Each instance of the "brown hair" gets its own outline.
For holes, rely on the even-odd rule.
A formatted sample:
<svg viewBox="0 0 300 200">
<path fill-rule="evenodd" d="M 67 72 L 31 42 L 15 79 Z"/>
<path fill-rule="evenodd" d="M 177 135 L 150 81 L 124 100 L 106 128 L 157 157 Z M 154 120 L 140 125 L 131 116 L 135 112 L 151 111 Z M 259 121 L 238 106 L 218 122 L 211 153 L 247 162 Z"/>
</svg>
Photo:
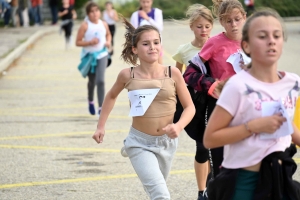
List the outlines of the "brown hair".
<svg viewBox="0 0 300 200">
<path fill-rule="evenodd" d="M 246 15 L 246 13 L 244 9 L 242 4 L 237 0 L 212 0 L 213 2 L 212 11 L 215 16 L 221 21 L 227 17 L 234 8 L 239 9 L 242 14 L 245 15 Z"/>
<path fill-rule="evenodd" d="M 100 9 L 97 3 L 93 2 L 88 2 L 87 4 L 86 2 L 85 8 L 87 16 L 91 11 L 92 8 L 94 7 L 98 8 L 99 12 L 100 10 Z"/>
<path fill-rule="evenodd" d="M 159 32 L 157 28 L 151 25 L 147 25 L 139 26 L 136 30 L 123 16 L 123 23 L 125 27 L 126 30 L 125 35 L 125 42 L 123 45 L 124 48 L 123 49 L 121 55 L 121 59 L 123 59 L 126 63 L 134 65 L 137 65 L 137 62 L 138 56 L 132 52 L 132 47 L 137 47 L 137 44 L 142 34 L 147 31 L 155 31 L 159 34 L 160 40 L 161 42 L 161 38 Z"/>
<path fill-rule="evenodd" d="M 186 17 L 188 18 L 189 22 L 190 26 L 191 25 L 200 17 L 202 17 L 208 21 L 213 25 L 214 19 L 211 12 L 208 8 L 203 5 L 199 4 L 194 4 L 190 6 L 189 6 L 187 11 L 186 12 Z"/>
<path fill-rule="evenodd" d="M 279 14 L 274 10 L 270 8 L 262 8 L 252 14 L 246 21 L 243 28 L 242 33 L 242 35 L 241 46 L 243 50 L 248 57 L 250 57 L 250 54 L 246 53 L 243 48 L 243 44 L 242 46 L 243 41 L 249 42 L 249 28 L 251 24 L 252 21 L 256 18 L 264 16 L 266 17 L 270 16 L 273 17 L 279 21 L 282 27 L 282 31 L 283 37 L 286 42 L 287 38 L 287 37 L 283 21 Z"/>
</svg>

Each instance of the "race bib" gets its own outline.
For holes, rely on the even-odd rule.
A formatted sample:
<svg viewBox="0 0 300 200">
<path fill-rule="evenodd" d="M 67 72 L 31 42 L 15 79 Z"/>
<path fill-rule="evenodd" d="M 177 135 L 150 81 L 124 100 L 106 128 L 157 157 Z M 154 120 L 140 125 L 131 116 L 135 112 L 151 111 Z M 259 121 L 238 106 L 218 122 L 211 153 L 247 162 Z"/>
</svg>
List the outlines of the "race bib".
<svg viewBox="0 0 300 200">
<path fill-rule="evenodd" d="M 249 58 L 243 51 L 239 51 L 235 53 L 230 55 L 226 61 L 227 62 L 231 63 L 231 65 L 232 65 L 235 72 L 237 73 L 242 70 L 242 67 L 241 66 L 249 64 L 251 62 L 251 58 Z"/>
<path fill-rule="evenodd" d="M 152 89 L 143 89 L 130 91 L 129 90 L 128 95 L 130 102 L 131 106 L 129 116 L 135 117 L 136 116 L 143 116 L 158 93 L 160 89 L 161 88 L 156 88 Z"/>
<path fill-rule="evenodd" d="M 281 101 L 277 102 L 273 101 L 269 102 L 262 102 L 262 117 L 269 116 L 273 115 L 277 113 L 281 113 L 284 118 L 285 116 L 286 120 L 287 121 L 283 122 L 283 123 L 278 130 L 276 130 L 273 134 L 265 133 L 261 133 L 260 135 L 260 139 L 273 139 L 283 137 L 291 134 L 294 132 L 293 128 L 292 123 L 288 115 L 287 111 L 283 105 Z"/>
</svg>

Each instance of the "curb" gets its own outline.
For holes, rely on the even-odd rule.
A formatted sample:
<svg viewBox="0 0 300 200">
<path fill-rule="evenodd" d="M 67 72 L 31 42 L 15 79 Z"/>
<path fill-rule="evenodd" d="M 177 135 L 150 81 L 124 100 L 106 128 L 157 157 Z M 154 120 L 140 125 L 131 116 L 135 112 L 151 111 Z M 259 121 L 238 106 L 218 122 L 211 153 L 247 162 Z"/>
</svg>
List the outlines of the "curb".
<svg viewBox="0 0 300 200">
<path fill-rule="evenodd" d="M 28 37 L 26 41 L 17 47 L 11 52 L 3 59 L 0 62 L 0 73 L 1 73 L 9 68 L 13 63 L 16 60 L 26 51 L 28 47 L 35 43 L 38 39 L 47 34 L 57 31 L 56 29 L 45 29 L 43 30 L 39 30 L 29 37 Z"/>
</svg>

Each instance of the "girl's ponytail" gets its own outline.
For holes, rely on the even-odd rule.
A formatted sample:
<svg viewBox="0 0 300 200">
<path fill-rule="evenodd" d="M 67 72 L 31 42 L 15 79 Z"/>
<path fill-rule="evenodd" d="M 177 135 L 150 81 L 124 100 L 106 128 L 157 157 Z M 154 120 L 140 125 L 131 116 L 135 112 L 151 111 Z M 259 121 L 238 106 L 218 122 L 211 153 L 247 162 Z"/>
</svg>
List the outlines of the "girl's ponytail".
<svg viewBox="0 0 300 200">
<path fill-rule="evenodd" d="M 133 48 L 135 44 L 134 43 L 135 39 L 134 38 L 134 34 L 135 28 L 123 17 L 122 16 L 124 26 L 125 26 L 126 31 L 124 37 L 125 35 L 125 42 L 123 45 L 124 48 L 123 49 L 121 55 L 121 59 L 123 59 L 126 63 L 134 65 L 138 64 L 137 63 L 138 56 L 132 52 L 132 46 Z"/>
</svg>

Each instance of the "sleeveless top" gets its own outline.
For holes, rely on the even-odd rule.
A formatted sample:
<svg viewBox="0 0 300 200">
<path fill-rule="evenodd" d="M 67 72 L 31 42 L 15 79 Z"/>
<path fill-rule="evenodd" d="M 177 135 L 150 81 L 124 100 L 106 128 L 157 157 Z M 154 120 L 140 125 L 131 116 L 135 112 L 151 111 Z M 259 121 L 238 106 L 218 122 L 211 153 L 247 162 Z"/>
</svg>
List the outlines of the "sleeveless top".
<svg viewBox="0 0 300 200">
<path fill-rule="evenodd" d="M 176 102 L 177 104 L 176 95 L 176 87 L 175 89 L 176 84 L 174 80 L 171 78 L 171 70 L 170 66 L 165 68 L 165 77 L 163 78 L 151 79 L 144 79 L 134 78 L 134 67 L 131 67 L 131 77 L 129 81 L 125 84 L 124 88 L 125 88 L 129 91 L 143 89 L 147 89 L 160 88 L 159 92 L 158 93 L 143 116 L 144 117 L 161 117 L 170 115 L 174 115 L 176 108 Z"/>
<path fill-rule="evenodd" d="M 104 11 L 103 14 L 103 20 L 109 25 L 113 25 L 117 22 L 115 20 L 108 15 L 107 11 Z"/>
<path fill-rule="evenodd" d="M 88 26 L 86 33 L 85 31 L 84 39 L 85 41 L 89 41 L 96 37 L 99 39 L 99 43 L 95 45 L 92 45 L 84 47 L 83 48 L 84 53 L 91 53 L 98 52 L 104 49 L 105 48 L 106 38 L 106 29 L 102 21 L 100 19 L 97 24 L 93 23 L 88 19 L 88 18 L 84 20 L 87 22 Z M 104 51 L 98 55 L 97 59 L 100 59 L 108 55 L 107 51 Z"/>
<path fill-rule="evenodd" d="M 151 25 L 150 23 L 139 15 L 138 16 L 138 24 L 139 26 L 146 25 Z M 151 19 L 155 20 L 155 10 L 153 7 L 149 13 L 147 13 L 148 17 L 153 18 Z"/>
</svg>

